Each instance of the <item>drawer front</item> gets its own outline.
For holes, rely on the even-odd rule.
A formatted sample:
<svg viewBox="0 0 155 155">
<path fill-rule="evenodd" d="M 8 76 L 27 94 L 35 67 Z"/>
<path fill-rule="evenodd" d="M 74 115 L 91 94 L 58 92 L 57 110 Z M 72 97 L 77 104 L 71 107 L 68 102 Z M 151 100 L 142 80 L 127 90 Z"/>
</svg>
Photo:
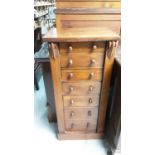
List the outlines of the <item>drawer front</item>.
<svg viewBox="0 0 155 155">
<path fill-rule="evenodd" d="M 61 80 L 64 81 L 71 81 L 84 80 L 88 80 L 101 81 L 102 79 L 102 69 L 91 69 L 85 70 L 85 69 L 83 70 L 62 70 L 61 73 Z"/>
<path fill-rule="evenodd" d="M 97 121 L 95 120 L 86 120 L 88 121 L 84 120 L 69 120 L 65 121 L 65 127 L 67 131 L 90 131 L 95 132 L 96 131 Z"/>
<path fill-rule="evenodd" d="M 65 108 L 65 120 L 81 120 L 94 119 L 96 120 L 98 116 L 98 108 L 96 107 L 86 108 L 82 107 L 84 108 Z"/>
<path fill-rule="evenodd" d="M 84 67 L 89 68 L 87 67 L 92 68 L 102 68 L 103 66 L 104 54 L 102 53 L 97 53 L 93 52 L 95 53 L 62 53 L 60 57 L 61 65 L 62 68 L 79 68 Z"/>
<path fill-rule="evenodd" d="M 84 107 L 88 106 L 90 107 L 91 106 L 98 106 L 99 104 L 99 96 L 95 95 L 97 96 L 64 96 L 63 99 L 65 108 L 66 107 L 79 107 L 86 106 Z"/>
<path fill-rule="evenodd" d="M 105 42 L 88 42 L 76 43 L 72 42 L 74 43 L 60 43 L 60 53 L 69 53 L 80 52 L 84 53 L 83 52 L 87 53 L 96 52 L 103 52 L 105 49 Z"/>
<path fill-rule="evenodd" d="M 86 2 L 87 1 L 81 2 L 79 4 L 79 0 L 78 2 L 74 1 L 68 2 L 70 3 L 57 2 L 57 8 L 121 8 L 121 3 L 119 1 L 113 0 L 111 1 L 113 2 L 108 2 L 108 0 L 104 0 L 106 1 L 100 1 L 96 2 L 98 1 L 92 2 L 94 1 L 90 2 L 92 1 Z"/>
<path fill-rule="evenodd" d="M 69 83 L 71 82 L 64 83 L 66 82 L 62 82 L 62 94 L 65 95 L 91 95 L 95 94 L 99 95 L 100 94 L 101 84 L 100 82 L 73 82 Z"/>
</svg>

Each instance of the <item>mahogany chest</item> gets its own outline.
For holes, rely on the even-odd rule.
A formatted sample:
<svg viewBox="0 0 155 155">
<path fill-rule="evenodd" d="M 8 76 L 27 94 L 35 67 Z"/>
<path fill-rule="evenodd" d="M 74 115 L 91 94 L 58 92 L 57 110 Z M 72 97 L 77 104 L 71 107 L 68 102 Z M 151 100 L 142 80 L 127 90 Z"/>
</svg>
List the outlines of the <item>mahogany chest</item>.
<svg viewBox="0 0 155 155">
<path fill-rule="evenodd" d="M 54 96 L 56 109 L 58 128 L 58 139 L 95 139 L 104 137 L 104 130 L 105 118 L 109 94 L 109 90 L 112 68 L 114 60 L 114 55 L 118 42 L 119 38 L 118 34 L 114 32 L 109 29 L 103 28 L 65 28 L 60 30 L 52 29 L 44 36 L 43 41 L 48 42 L 49 46 L 50 60 L 52 76 L 53 85 L 54 89 Z"/>
</svg>

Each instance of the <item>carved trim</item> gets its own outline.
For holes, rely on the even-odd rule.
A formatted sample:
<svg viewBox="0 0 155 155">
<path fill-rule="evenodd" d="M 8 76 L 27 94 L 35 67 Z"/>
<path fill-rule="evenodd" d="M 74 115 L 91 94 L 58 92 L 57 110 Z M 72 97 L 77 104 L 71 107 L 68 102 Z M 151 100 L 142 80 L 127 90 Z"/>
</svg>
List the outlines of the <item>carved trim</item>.
<svg viewBox="0 0 155 155">
<path fill-rule="evenodd" d="M 59 57 L 59 49 L 57 44 L 55 43 L 50 43 L 49 46 L 49 52 L 52 58 L 55 59 Z"/>
<path fill-rule="evenodd" d="M 110 41 L 108 42 L 107 51 L 107 55 L 110 60 L 113 55 L 113 52 L 112 51 L 113 47 L 117 47 L 118 45 L 118 41 Z"/>
</svg>

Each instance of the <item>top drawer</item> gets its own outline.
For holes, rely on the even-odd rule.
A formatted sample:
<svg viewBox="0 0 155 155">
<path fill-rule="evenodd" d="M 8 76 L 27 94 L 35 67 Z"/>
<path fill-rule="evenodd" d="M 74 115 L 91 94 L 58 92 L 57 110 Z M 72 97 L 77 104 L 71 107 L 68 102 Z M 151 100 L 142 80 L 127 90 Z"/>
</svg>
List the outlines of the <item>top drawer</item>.
<svg viewBox="0 0 155 155">
<path fill-rule="evenodd" d="M 75 42 L 71 43 L 60 43 L 60 53 L 67 53 L 82 52 L 90 53 L 93 52 L 104 52 L 105 48 L 105 42 L 80 42 L 74 43 Z"/>
</svg>

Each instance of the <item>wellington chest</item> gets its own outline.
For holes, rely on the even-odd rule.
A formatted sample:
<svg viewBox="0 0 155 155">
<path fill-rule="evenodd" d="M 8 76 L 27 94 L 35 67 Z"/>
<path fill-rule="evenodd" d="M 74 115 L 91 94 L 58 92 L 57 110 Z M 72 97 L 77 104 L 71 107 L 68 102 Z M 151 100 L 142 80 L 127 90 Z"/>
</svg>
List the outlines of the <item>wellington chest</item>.
<svg viewBox="0 0 155 155">
<path fill-rule="evenodd" d="M 54 96 L 56 109 L 58 129 L 58 139 L 96 139 L 104 137 L 104 128 L 106 112 L 109 94 L 109 88 L 112 68 L 113 66 L 115 50 L 116 50 L 119 38 L 118 34 L 114 32 L 109 29 L 103 28 L 65 28 L 62 30 L 52 29 L 44 36 L 43 41 L 48 42 L 53 85 L 54 87 Z"/>
</svg>

